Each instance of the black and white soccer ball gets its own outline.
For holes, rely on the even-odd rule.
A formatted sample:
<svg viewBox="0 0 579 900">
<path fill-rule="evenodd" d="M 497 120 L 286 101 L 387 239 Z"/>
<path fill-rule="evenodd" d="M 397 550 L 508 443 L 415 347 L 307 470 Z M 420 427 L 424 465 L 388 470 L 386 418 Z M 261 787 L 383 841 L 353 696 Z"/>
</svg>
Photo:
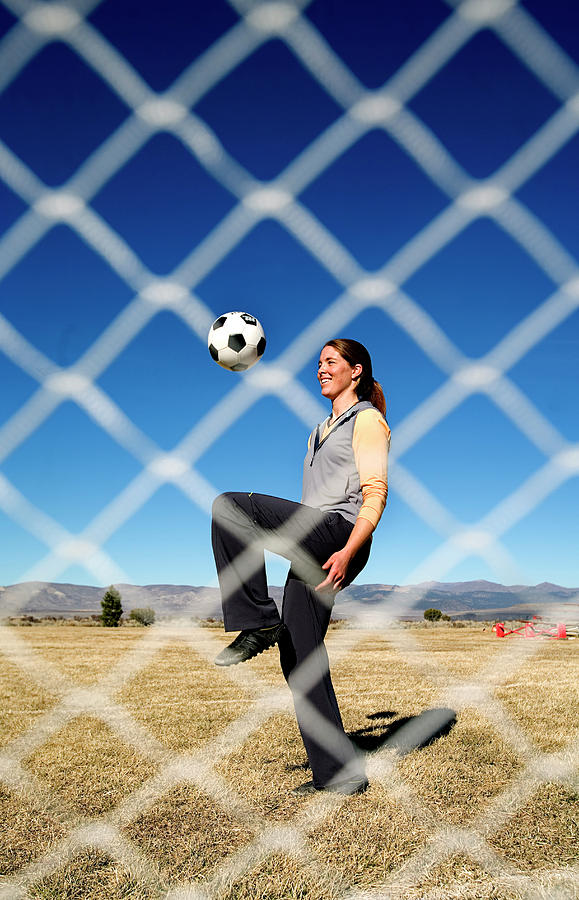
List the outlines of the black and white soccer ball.
<svg viewBox="0 0 579 900">
<path fill-rule="evenodd" d="M 208 345 L 209 351 L 214 361 L 224 368 L 236 372 L 245 371 L 258 362 L 264 352 L 266 345 L 265 333 L 259 321 L 253 316 L 247 313 L 239 311 L 232 311 L 219 316 L 212 325 L 208 335 Z"/>
</svg>

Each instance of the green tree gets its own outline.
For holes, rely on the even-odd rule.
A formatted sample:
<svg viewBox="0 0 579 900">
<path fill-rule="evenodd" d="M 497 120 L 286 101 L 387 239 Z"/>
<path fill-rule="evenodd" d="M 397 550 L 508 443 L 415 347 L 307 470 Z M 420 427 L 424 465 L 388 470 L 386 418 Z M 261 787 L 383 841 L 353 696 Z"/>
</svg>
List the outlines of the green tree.
<svg viewBox="0 0 579 900">
<path fill-rule="evenodd" d="M 103 625 L 109 627 L 115 627 L 119 625 L 123 611 L 121 603 L 121 596 L 119 592 L 114 586 L 110 586 L 105 593 L 101 601 L 102 612 L 100 617 Z"/>
<path fill-rule="evenodd" d="M 442 612 L 435 608 L 429 608 L 424 611 L 424 618 L 428 621 L 436 621 L 442 618 Z"/>
<path fill-rule="evenodd" d="M 144 626 L 147 626 L 153 624 L 155 620 L 155 612 L 150 606 L 145 608 L 136 608 L 131 611 L 129 617 L 130 619 L 135 621 Z"/>
</svg>

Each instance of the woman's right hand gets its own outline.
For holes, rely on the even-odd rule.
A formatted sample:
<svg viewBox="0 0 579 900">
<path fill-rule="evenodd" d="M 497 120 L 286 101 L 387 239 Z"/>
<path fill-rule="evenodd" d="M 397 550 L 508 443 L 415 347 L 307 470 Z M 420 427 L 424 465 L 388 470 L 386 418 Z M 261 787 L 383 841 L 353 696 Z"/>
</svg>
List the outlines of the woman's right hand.
<svg viewBox="0 0 579 900">
<path fill-rule="evenodd" d="M 350 552 L 346 546 L 343 549 L 332 554 L 328 560 L 322 565 L 322 569 L 328 570 L 328 574 L 325 580 L 316 586 L 316 590 L 323 590 L 330 587 L 337 592 L 342 586 L 352 557 Z"/>
</svg>

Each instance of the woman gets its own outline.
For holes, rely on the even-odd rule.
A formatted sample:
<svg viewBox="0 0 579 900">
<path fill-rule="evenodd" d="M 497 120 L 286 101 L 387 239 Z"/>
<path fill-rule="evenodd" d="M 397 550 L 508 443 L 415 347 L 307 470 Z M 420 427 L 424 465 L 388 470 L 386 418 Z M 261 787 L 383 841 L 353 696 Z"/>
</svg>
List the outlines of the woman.
<svg viewBox="0 0 579 900">
<path fill-rule="evenodd" d="M 317 374 L 323 396 L 332 402 L 332 414 L 311 433 L 304 465 L 302 503 L 297 503 L 260 494 L 226 493 L 216 499 L 213 510 L 212 539 L 222 596 L 225 631 L 241 631 L 237 638 L 217 656 L 215 663 L 224 666 L 245 661 L 278 643 L 283 673 L 292 691 L 296 714 L 312 772 L 312 781 L 293 790 L 297 793 L 311 793 L 321 789 L 349 795 L 365 790 L 368 784 L 361 759 L 345 735 L 330 676 L 324 641 L 336 592 L 356 578 L 368 560 L 372 534 L 380 518 L 387 499 L 387 459 L 390 437 L 382 389 L 373 377 L 370 357 L 364 345 L 349 339 L 330 340 L 321 351 Z M 263 549 L 283 555 L 292 562 L 285 586 L 281 620 L 273 600 L 268 597 Z"/>
</svg>

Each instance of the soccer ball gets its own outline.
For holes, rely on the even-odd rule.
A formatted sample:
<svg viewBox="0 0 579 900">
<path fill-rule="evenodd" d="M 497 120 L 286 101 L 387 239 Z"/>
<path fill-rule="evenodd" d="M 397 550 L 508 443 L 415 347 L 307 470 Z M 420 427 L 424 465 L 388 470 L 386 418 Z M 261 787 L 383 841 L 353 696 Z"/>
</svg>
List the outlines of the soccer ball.
<svg viewBox="0 0 579 900">
<path fill-rule="evenodd" d="M 255 364 L 263 355 L 266 345 L 266 340 L 263 328 L 258 320 L 253 316 L 244 312 L 234 311 L 223 314 L 215 320 L 208 334 L 208 345 L 209 351 L 214 361 L 224 368 L 236 372 L 245 371 Z"/>
</svg>

